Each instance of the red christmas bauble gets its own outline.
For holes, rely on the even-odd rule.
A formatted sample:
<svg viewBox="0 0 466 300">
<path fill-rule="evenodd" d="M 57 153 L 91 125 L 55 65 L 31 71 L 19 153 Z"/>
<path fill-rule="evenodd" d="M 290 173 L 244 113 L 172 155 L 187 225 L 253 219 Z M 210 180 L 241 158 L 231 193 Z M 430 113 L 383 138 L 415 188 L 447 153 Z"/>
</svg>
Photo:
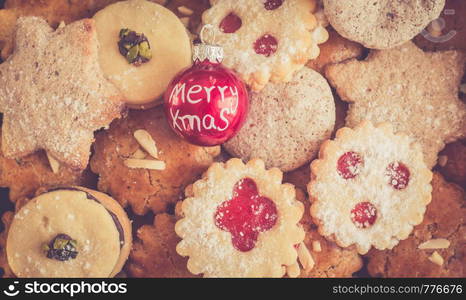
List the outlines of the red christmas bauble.
<svg viewBox="0 0 466 300">
<path fill-rule="evenodd" d="M 245 120 L 249 106 L 247 89 L 242 81 L 230 70 L 225 67 L 219 62 L 207 58 L 203 60 L 196 59 L 193 66 L 186 69 L 173 78 L 166 91 L 164 96 L 165 112 L 171 128 L 190 143 L 203 146 L 212 146 L 222 144 L 231 138 L 239 131 Z"/>
</svg>

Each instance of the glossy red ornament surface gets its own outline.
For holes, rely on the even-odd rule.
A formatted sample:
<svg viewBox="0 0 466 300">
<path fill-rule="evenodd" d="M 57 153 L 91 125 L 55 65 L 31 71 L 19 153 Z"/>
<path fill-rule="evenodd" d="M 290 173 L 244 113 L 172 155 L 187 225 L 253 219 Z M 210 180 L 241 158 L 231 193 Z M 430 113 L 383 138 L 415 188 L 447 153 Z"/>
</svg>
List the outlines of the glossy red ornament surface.
<svg viewBox="0 0 466 300">
<path fill-rule="evenodd" d="M 222 144 L 234 136 L 244 123 L 249 107 L 247 90 L 243 82 L 237 77 L 235 73 L 220 64 L 205 61 L 195 63 L 192 67 L 188 68 L 177 75 L 168 86 L 164 98 L 165 110 L 169 124 L 176 133 L 191 143 L 203 146 L 210 146 Z"/>
</svg>

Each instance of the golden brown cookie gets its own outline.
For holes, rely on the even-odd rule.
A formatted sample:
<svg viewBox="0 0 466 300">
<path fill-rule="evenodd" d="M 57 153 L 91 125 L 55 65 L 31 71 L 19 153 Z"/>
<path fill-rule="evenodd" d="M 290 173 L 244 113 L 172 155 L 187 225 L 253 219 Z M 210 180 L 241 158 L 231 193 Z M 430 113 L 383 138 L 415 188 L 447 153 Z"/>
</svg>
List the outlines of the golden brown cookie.
<svg viewBox="0 0 466 300">
<path fill-rule="evenodd" d="M 434 173 L 432 184 L 433 188 L 432 201 L 429 205 L 423 222 L 415 227 L 409 238 L 401 242 L 391 250 L 381 251 L 373 249 L 368 254 L 369 259 L 368 270 L 370 275 L 377 277 L 459 277 L 464 278 L 466 274 L 466 253 L 465 249 L 466 239 L 466 228 L 465 224 L 466 208 L 465 204 L 466 196 L 463 190 L 456 185 L 446 182 L 439 173 Z"/>
<path fill-rule="evenodd" d="M 152 225 L 145 225 L 138 229 L 137 234 L 137 239 L 134 243 L 126 269 L 130 276 L 135 277 L 169 278 L 188 277 L 193 277 L 186 267 L 187 259 L 180 256 L 176 253 L 176 246 L 180 239 L 176 234 L 174 229 L 176 220 L 175 216 L 163 213 L 156 215 Z"/>
<path fill-rule="evenodd" d="M 348 114 L 346 120 L 346 125 L 352 127 L 367 119 L 375 123 L 384 122 L 392 123 L 396 131 L 404 132 L 417 140 L 422 145 L 426 163 L 430 169 L 436 164 L 438 152 L 443 148 L 445 144 L 466 136 L 466 104 L 458 100 L 458 88 L 464 71 L 465 55 L 457 51 L 425 52 L 415 46 L 411 41 L 398 47 L 388 50 L 372 51 L 367 59 L 361 62 L 355 59 L 326 67 L 326 76 L 335 88 L 342 99 L 350 103 Z"/>
<path fill-rule="evenodd" d="M 108 130 L 97 133 L 94 148 L 94 154 L 91 160 L 91 169 L 100 176 L 98 186 L 100 190 L 109 193 L 124 206 L 130 205 L 135 213 L 141 215 L 151 210 L 155 213 L 164 212 L 178 200 L 185 186 L 195 180 L 208 168 L 220 151 L 220 147 L 202 147 L 189 144 L 175 134 L 168 126 L 162 107 L 141 111 L 130 111 L 127 117 L 113 122 Z M 149 144 L 155 144 L 157 151 L 151 156 L 141 145 L 136 138 L 134 133 L 139 130 L 149 133 Z M 149 151 L 155 151 L 146 146 Z"/>
<path fill-rule="evenodd" d="M 107 125 L 114 119 L 120 116 L 123 105 L 119 91 L 105 79 L 98 63 L 98 45 L 96 29 L 93 20 L 85 19 L 60 28 L 55 31 L 42 18 L 32 17 L 25 17 L 18 20 L 16 31 L 16 45 L 14 54 L 5 62 L 0 65 L 0 111 L 4 114 L 2 128 L 2 150 L 5 157 L 18 158 L 42 149 L 59 161 L 73 168 L 82 170 L 86 168 L 90 154 L 90 146 L 94 139 L 93 132 Z"/>
</svg>

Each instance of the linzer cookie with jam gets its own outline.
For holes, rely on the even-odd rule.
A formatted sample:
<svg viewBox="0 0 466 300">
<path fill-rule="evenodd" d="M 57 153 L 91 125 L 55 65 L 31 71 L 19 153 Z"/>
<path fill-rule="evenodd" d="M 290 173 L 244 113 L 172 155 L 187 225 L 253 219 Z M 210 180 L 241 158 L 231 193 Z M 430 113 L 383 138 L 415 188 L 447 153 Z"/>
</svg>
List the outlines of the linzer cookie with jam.
<svg viewBox="0 0 466 300">
<path fill-rule="evenodd" d="M 237 1 L 217 0 L 212 2 L 212 7 L 203 13 L 202 19 L 204 24 L 212 24 L 213 34 L 207 38 L 207 42 L 221 45 L 225 51 L 225 57 L 224 64 L 228 67 L 234 69 L 253 90 L 257 91 L 263 88 L 268 81 L 277 82 L 290 81 L 294 72 L 303 67 L 309 59 L 316 58 L 319 54 L 319 44 L 327 40 L 329 34 L 317 21 L 313 13 L 316 9 L 316 0 L 279 0 L 257 1 L 243 0 Z"/>
<path fill-rule="evenodd" d="M 40 195 L 30 201 L 17 211 L 9 228 L 6 244 L 6 250 L 9 267 L 17 277 L 113 277 L 121 270 L 130 252 L 132 241 L 130 221 L 121 206 L 106 194 L 80 187 L 72 187 L 53 190 Z"/>
<path fill-rule="evenodd" d="M 101 46 L 99 52 L 99 60 L 106 77 L 118 87 L 124 95 L 125 102 L 134 107 L 141 108 L 161 103 L 158 99 L 164 92 L 172 78 L 180 71 L 191 64 L 191 43 L 185 27 L 176 16 L 168 9 L 158 4 L 144 0 L 127 0 L 110 5 L 97 13 L 94 17 Z"/>
<path fill-rule="evenodd" d="M 407 238 L 414 226 L 422 222 L 426 206 L 430 202 L 432 189 L 430 183 L 433 174 L 425 165 L 420 145 L 414 142 L 406 135 L 393 133 L 393 127 L 386 122 L 375 127 L 369 122 L 364 122 L 352 129 L 346 127 L 337 131 L 335 139 L 324 142 L 320 150 L 319 158 L 311 163 L 312 177 L 307 189 L 311 198 L 311 214 L 319 229 L 319 233 L 343 247 L 355 245 L 359 253 L 364 254 L 373 246 L 380 250 L 393 248 L 399 241 Z"/>
<path fill-rule="evenodd" d="M 180 206 L 182 218 L 176 223 L 175 231 L 182 239 L 176 249 L 180 255 L 189 257 L 187 265 L 189 271 L 194 274 L 201 274 L 205 277 L 282 277 L 287 271 L 287 266 L 291 266 L 297 261 L 298 255 L 295 245 L 300 244 L 304 238 L 304 231 L 298 224 L 304 210 L 302 203 L 296 200 L 294 187 L 289 184 L 282 184 L 282 173 L 277 167 L 266 171 L 263 160 L 252 160 L 245 164 L 240 160 L 234 158 L 224 163 L 214 163 L 206 172 L 202 179 L 195 182 L 192 187 L 191 196 L 185 199 Z"/>
</svg>

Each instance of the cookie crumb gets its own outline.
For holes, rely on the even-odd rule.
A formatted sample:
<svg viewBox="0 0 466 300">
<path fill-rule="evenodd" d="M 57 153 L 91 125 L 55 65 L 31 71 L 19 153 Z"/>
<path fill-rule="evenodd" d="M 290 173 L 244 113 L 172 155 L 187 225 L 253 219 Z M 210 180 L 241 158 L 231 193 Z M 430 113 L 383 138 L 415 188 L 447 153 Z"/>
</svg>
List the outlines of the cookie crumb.
<svg viewBox="0 0 466 300">
<path fill-rule="evenodd" d="M 286 274 L 291 278 L 295 278 L 299 276 L 301 272 L 299 266 L 299 265 L 296 261 L 295 263 L 289 266 L 286 266 Z"/>
<path fill-rule="evenodd" d="M 438 266 L 443 266 L 444 260 L 439 254 L 437 251 L 434 251 L 433 253 L 428 259 L 435 264 L 440 265 Z"/>
<path fill-rule="evenodd" d="M 321 245 L 319 241 L 313 241 L 312 244 L 313 251 L 317 252 L 321 252 L 322 250 Z"/>
<path fill-rule="evenodd" d="M 139 147 L 131 156 L 131 158 L 139 159 L 143 159 L 147 156 L 146 155 Z"/>
<path fill-rule="evenodd" d="M 446 166 L 448 159 L 449 158 L 445 155 L 440 155 L 438 158 L 438 162 L 439 166 L 443 167 Z"/>
<path fill-rule="evenodd" d="M 449 247 L 450 246 L 450 242 L 446 239 L 441 238 L 439 239 L 432 239 L 422 243 L 417 247 L 420 249 L 445 249 Z"/>
</svg>

